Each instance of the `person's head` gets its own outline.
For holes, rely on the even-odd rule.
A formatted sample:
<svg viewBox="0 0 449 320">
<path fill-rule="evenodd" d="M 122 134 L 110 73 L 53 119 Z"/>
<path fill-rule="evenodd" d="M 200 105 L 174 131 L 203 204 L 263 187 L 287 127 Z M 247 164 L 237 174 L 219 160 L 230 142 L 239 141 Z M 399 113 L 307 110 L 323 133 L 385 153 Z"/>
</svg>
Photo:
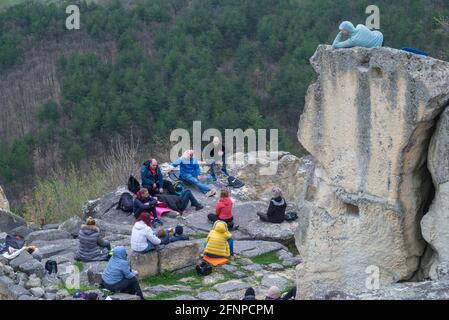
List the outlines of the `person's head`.
<svg viewBox="0 0 449 320">
<path fill-rule="evenodd" d="M 160 229 L 157 234 L 158 238 L 163 238 L 167 236 L 167 233 L 165 229 Z"/>
<path fill-rule="evenodd" d="M 219 220 L 215 222 L 213 226 L 213 230 L 214 230 L 219 233 L 224 233 L 228 232 L 228 230 L 226 222 Z"/>
<path fill-rule="evenodd" d="M 278 300 L 280 298 L 281 294 L 280 290 L 277 286 L 274 286 L 270 287 L 267 293 L 266 298 L 268 300 Z"/>
<path fill-rule="evenodd" d="M 157 160 L 156 159 L 152 159 L 151 158 L 150 165 L 153 169 L 156 169 L 158 164 Z"/>
<path fill-rule="evenodd" d="M 35 253 L 33 252 L 37 251 L 37 247 L 32 245 L 26 247 L 26 251 L 30 254 Z"/>
<path fill-rule="evenodd" d="M 220 198 L 225 198 L 229 197 L 229 190 L 227 188 L 223 188 L 222 190 L 221 188 L 220 194 Z"/>
<path fill-rule="evenodd" d="M 216 147 L 217 146 L 220 144 L 220 138 L 218 137 L 214 137 L 213 139 L 213 143 Z"/>
<path fill-rule="evenodd" d="M 140 196 L 145 199 L 149 197 L 149 192 L 147 188 L 142 188 L 144 187 L 140 188 Z"/>
<path fill-rule="evenodd" d="M 339 28 L 343 35 L 347 37 L 355 31 L 354 25 L 350 22 L 349 21 L 345 21 L 340 24 Z"/>
<path fill-rule="evenodd" d="M 245 297 L 250 296 L 255 296 L 255 291 L 252 287 L 248 287 L 250 288 L 247 288 L 245 293 Z"/>
<path fill-rule="evenodd" d="M 183 155 L 183 159 L 184 158 L 189 160 L 192 159 L 194 155 L 194 151 L 192 150 L 186 150 Z"/>
<path fill-rule="evenodd" d="M 175 235 L 182 235 L 183 233 L 183 227 L 179 225 L 175 227 Z"/>
<path fill-rule="evenodd" d="M 147 226 L 151 227 L 151 218 L 150 214 L 146 212 L 142 212 L 139 216 L 137 220 L 135 221 L 140 222 L 140 221 L 144 222 Z"/>
<path fill-rule="evenodd" d="M 125 247 L 121 246 L 114 247 L 112 257 L 115 258 L 126 260 L 127 260 L 127 253 Z"/>
<path fill-rule="evenodd" d="M 273 187 L 272 190 L 272 197 L 275 198 L 282 197 L 282 190 L 278 187 Z"/>
<path fill-rule="evenodd" d="M 86 225 L 91 226 L 95 226 L 96 224 L 96 222 L 94 218 L 90 216 L 89 216 L 86 221 Z"/>
</svg>

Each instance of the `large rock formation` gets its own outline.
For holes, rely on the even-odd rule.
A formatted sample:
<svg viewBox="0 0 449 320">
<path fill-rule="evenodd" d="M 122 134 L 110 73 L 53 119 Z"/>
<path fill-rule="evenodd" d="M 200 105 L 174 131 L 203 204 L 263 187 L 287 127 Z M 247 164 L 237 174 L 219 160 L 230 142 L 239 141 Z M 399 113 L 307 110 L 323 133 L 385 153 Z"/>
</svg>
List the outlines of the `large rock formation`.
<svg viewBox="0 0 449 320">
<path fill-rule="evenodd" d="M 10 210 L 9 203 L 3 190 L 1 186 L 0 187 L 0 209 L 2 209 L 8 211 Z"/>
<path fill-rule="evenodd" d="M 388 48 L 374 49 L 359 48 L 332 50 L 330 46 L 319 46 L 311 61 L 318 76 L 317 81 L 309 87 L 304 112 L 301 117 L 298 134 L 299 141 L 317 160 L 314 176 L 310 179 L 301 211 L 301 221 L 296 236 L 296 244 L 304 262 L 297 267 L 297 274 L 300 298 L 323 298 L 327 291 L 341 289 L 355 292 L 366 290 L 367 272 L 379 268 L 380 286 L 402 280 L 411 278 L 417 270 L 425 245 L 420 232 L 419 223 L 431 192 L 431 183 L 426 166 L 427 149 L 436 119 L 449 100 L 449 63 Z"/>
<path fill-rule="evenodd" d="M 428 166 L 431 173 L 435 187 L 435 197 L 429 211 L 423 218 L 421 222 L 422 232 L 424 238 L 431 246 L 434 252 L 431 261 L 429 276 L 433 279 L 437 279 L 436 269 L 438 264 L 449 261 L 449 109 L 447 108 L 441 116 L 429 147 Z"/>
</svg>

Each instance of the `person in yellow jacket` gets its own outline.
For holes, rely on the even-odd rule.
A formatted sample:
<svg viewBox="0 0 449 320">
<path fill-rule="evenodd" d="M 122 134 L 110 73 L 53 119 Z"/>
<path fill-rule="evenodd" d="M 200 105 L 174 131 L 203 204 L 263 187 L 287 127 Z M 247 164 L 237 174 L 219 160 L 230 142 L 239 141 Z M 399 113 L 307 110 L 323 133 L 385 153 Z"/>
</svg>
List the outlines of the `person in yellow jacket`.
<svg viewBox="0 0 449 320">
<path fill-rule="evenodd" d="M 214 223 L 212 230 L 209 233 L 204 246 L 205 246 L 203 254 L 209 257 L 214 258 L 229 258 L 230 256 L 234 256 L 234 252 L 232 234 L 228 230 L 227 224 L 224 222 L 219 220 Z"/>
</svg>

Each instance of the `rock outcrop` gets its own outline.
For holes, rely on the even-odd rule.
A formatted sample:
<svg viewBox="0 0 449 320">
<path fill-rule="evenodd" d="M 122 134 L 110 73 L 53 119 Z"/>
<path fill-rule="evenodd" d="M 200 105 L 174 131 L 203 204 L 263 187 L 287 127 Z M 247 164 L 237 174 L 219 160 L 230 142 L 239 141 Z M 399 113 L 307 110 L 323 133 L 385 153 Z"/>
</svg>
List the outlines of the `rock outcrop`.
<svg viewBox="0 0 449 320">
<path fill-rule="evenodd" d="M 359 48 L 332 50 L 330 46 L 321 45 L 310 60 L 319 78 L 308 89 L 305 108 L 299 124 L 298 139 L 316 160 L 315 172 L 308 183 L 295 242 L 304 262 L 297 267 L 297 275 L 299 298 L 323 298 L 329 290 L 347 290 L 354 292 L 365 291 L 369 268 L 380 268 L 380 286 L 411 278 L 417 270 L 425 247 L 419 225 L 431 193 L 431 180 L 426 167 L 427 149 L 437 118 L 449 101 L 449 63 L 388 48 L 373 49 Z"/>
<path fill-rule="evenodd" d="M 449 109 L 447 108 L 440 117 L 437 127 L 430 144 L 428 158 L 428 166 L 432 176 L 435 189 L 435 197 L 429 211 L 423 218 L 421 222 L 422 233 L 424 238 L 430 245 L 434 253 L 431 258 L 429 276 L 433 279 L 437 279 L 436 267 L 441 263 L 449 262 Z"/>
</svg>

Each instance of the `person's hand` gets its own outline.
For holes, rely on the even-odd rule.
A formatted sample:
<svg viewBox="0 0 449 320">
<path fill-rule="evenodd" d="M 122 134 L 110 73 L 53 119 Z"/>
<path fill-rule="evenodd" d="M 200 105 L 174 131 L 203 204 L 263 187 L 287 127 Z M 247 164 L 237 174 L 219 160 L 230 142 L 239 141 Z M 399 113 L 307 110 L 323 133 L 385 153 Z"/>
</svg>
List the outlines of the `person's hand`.
<svg viewBox="0 0 449 320">
<path fill-rule="evenodd" d="M 155 189 L 157 189 L 157 186 L 154 182 L 153 187 Z"/>
<path fill-rule="evenodd" d="M 134 274 L 135 272 L 136 276 L 139 274 L 137 270 L 132 270 Z"/>
<path fill-rule="evenodd" d="M 163 188 L 160 188 L 159 191 L 161 193 L 163 193 Z"/>
<path fill-rule="evenodd" d="M 218 151 L 218 155 L 221 156 L 223 156 L 224 152 L 223 154 L 223 151 Z"/>
<path fill-rule="evenodd" d="M 198 178 L 198 180 L 203 180 L 204 179 L 204 175 L 200 175 L 196 178 Z"/>
</svg>

